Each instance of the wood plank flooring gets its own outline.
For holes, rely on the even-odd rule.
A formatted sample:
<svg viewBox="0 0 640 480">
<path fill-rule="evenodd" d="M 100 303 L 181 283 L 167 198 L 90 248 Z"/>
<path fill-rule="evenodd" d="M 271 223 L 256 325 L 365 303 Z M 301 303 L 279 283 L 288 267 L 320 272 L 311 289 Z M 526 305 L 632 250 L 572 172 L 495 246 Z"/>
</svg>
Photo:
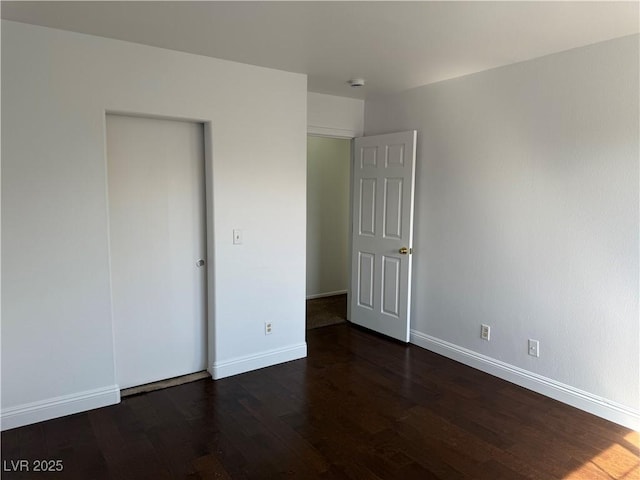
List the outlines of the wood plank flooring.
<svg viewBox="0 0 640 480">
<path fill-rule="evenodd" d="M 2 441 L 3 479 L 23 478 L 100 479 L 166 479 L 170 478 L 241 479 L 301 478 L 306 479 L 543 479 L 617 479 L 632 480 L 640 478 L 639 434 L 419 348 L 390 341 L 345 324 L 308 331 L 309 358 L 217 381 L 208 379 L 124 399 L 121 404 L 3 432 Z M 38 459 L 63 460 L 63 473 L 11 472 L 11 462 L 22 459 L 32 462 Z"/>
</svg>

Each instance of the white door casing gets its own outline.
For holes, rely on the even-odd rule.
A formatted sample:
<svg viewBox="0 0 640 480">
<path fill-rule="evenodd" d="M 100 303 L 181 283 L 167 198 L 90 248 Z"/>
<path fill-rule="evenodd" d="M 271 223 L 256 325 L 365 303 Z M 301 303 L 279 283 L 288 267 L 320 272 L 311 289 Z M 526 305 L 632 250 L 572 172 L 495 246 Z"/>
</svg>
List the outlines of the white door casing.
<svg viewBox="0 0 640 480">
<path fill-rule="evenodd" d="M 197 266 L 199 260 L 206 260 L 204 153 L 203 124 L 116 115 L 107 115 L 107 151 L 112 295 L 116 370 L 116 378 L 121 389 L 203 370 L 206 366 L 206 265 Z"/>
<path fill-rule="evenodd" d="M 411 289 L 411 265 L 416 146 L 417 131 L 397 133 L 356 138 L 354 143 L 352 237 L 350 320 L 354 323 L 404 342 L 409 342 L 410 301 Z"/>
</svg>

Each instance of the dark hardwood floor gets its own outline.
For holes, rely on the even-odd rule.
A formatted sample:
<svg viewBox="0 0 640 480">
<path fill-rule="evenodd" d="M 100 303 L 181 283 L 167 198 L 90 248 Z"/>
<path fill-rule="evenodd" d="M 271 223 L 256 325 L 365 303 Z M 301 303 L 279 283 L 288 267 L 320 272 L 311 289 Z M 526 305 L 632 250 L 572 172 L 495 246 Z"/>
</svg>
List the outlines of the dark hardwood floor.
<svg viewBox="0 0 640 480">
<path fill-rule="evenodd" d="M 639 434 L 419 348 L 390 341 L 344 324 L 308 331 L 309 358 L 217 381 L 204 380 L 124 399 L 121 404 L 3 432 L 2 439 L 3 478 L 144 479 L 187 478 L 222 478 L 451 479 L 640 479 Z M 63 473 L 8 473 L 9 462 L 22 459 L 32 462 L 39 459 L 62 460 Z"/>
</svg>

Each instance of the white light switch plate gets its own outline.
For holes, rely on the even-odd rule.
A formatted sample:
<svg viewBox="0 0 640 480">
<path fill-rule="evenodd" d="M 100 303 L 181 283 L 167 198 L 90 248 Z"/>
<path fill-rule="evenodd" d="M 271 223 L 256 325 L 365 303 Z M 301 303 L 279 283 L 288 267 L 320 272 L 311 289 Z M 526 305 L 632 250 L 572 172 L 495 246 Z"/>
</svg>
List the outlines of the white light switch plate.
<svg viewBox="0 0 640 480">
<path fill-rule="evenodd" d="M 238 229 L 234 229 L 233 232 L 233 244 L 238 245 L 242 244 L 243 240 L 242 234 L 242 230 Z"/>
</svg>

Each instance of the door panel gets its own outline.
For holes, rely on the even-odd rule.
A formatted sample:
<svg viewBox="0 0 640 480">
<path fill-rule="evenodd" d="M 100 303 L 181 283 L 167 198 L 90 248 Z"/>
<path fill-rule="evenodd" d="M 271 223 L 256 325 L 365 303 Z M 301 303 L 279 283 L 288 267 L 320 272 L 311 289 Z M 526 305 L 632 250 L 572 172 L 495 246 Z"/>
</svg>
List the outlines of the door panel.
<svg viewBox="0 0 640 480">
<path fill-rule="evenodd" d="M 385 207 L 384 222 L 384 237 L 389 238 L 402 239 L 402 204 L 403 182 L 403 178 L 385 178 L 385 194 L 384 203 Z"/>
<path fill-rule="evenodd" d="M 376 190 L 376 179 L 365 178 L 360 181 L 360 206 L 361 206 L 359 214 L 360 222 L 360 226 L 359 231 L 361 235 L 375 236 L 375 230 L 376 202 L 375 200 Z"/>
<path fill-rule="evenodd" d="M 409 338 L 412 236 L 413 230 L 413 202 L 414 196 L 416 131 L 410 131 L 355 139 L 353 189 L 356 194 L 353 201 L 352 278 L 350 309 L 350 318 L 352 322 L 400 340 L 407 342 Z"/>
<path fill-rule="evenodd" d="M 203 128 L 201 124 L 134 117 L 107 115 L 107 150 L 113 316 L 117 382 L 122 389 L 206 369 L 206 266 L 197 267 L 198 260 L 206 258 L 204 202 L 204 159 Z"/>
<path fill-rule="evenodd" d="M 395 145 L 388 145 L 388 153 L 385 163 L 387 167 L 400 167 L 404 166 L 404 160 L 405 144 L 397 144 Z"/>
<path fill-rule="evenodd" d="M 361 159 L 360 163 L 362 168 L 373 167 L 374 169 L 377 165 L 377 157 L 378 147 L 375 145 L 371 146 L 364 146 L 361 151 Z"/>
<path fill-rule="evenodd" d="M 399 317 L 400 293 L 400 277 L 401 263 L 399 259 L 394 257 L 383 256 L 382 283 L 383 287 L 382 306 L 382 313 L 395 317 Z"/>
<path fill-rule="evenodd" d="M 374 262 L 375 256 L 365 252 L 359 252 L 358 289 L 358 304 L 359 306 L 371 309 L 373 308 L 374 280 Z"/>
</svg>

